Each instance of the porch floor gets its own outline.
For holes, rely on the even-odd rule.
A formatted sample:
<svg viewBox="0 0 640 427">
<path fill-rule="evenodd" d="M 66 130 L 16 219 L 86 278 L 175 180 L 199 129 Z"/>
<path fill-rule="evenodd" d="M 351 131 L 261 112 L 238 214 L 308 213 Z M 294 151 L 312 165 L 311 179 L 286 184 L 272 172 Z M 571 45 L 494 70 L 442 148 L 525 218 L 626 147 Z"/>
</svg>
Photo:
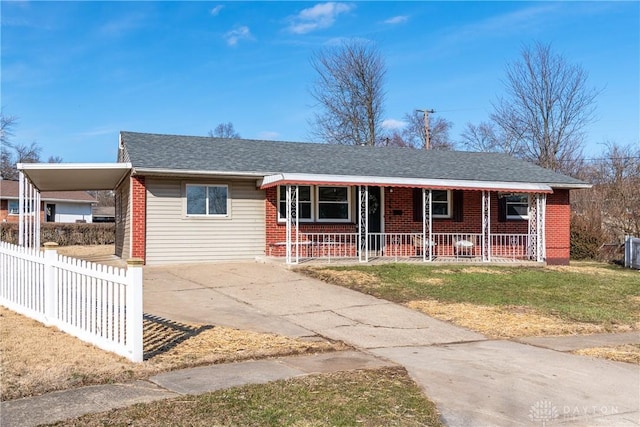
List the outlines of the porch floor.
<svg viewBox="0 0 640 427">
<path fill-rule="evenodd" d="M 336 266 L 355 265 L 376 265 L 392 263 L 406 263 L 423 264 L 427 265 L 432 264 L 470 264 L 493 265 L 528 266 L 542 266 L 547 264 L 529 260 L 515 259 L 503 257 L 492 257 L 491 262 L 483 262 L 481 257 L 450 257 L 440 256 L 435 258 L 431 262 L 427 261 L 425 263 L 421 257 L 370 257 L 368 262 L 360 262 L 357 257 L 349 258 L 304 258 L 300 257 L 298 265 L 310 266 L 321 265 L 332 265 Z M 269 256 L 265 258 L 272 262 L 286 264 L 286 257 L 279 257 Z"/>
</svg>

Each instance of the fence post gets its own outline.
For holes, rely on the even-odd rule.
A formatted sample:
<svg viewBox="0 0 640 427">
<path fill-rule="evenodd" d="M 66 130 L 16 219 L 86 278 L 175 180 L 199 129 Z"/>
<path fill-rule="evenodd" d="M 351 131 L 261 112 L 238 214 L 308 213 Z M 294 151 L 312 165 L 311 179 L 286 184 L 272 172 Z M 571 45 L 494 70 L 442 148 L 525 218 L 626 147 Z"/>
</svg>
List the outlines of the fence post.
<svg viewBox="0 0 640 427">
<path fill-rule="evenodd" d="M 144 261 L 141 259 L 134 258 L 126 260 L 128 266 L 127 273 L 128 281 L 126 293 L 127 308 L 126 317 L 126 328 L 127 344 L 130 354 L 130 360 L 137 362 L 143 362 L 143 267 Z"/>
<path fill-rule="evenodd" d="M 45 249 L 44 256 L 44 323 L 48 326 L 54 325 L 57 318 L 56 314 L 57 300 L 56 302 L 57 290 L 57 279 L 53 262 L 57 260 L 57 250 L 58 244 L 53 242 L 47 242 L 43 244 Z"/>
</svg>

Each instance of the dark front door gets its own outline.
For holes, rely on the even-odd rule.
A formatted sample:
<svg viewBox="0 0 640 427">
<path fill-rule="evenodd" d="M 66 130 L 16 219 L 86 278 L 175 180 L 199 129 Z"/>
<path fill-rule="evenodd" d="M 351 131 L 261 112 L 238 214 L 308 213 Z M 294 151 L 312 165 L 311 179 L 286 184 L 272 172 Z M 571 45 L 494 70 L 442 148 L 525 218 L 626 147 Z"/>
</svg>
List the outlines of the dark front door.
<svg viewBox="0 0 640 427">
<path fill-rule="evenodd" d="M 55 209 L 56 208 L 55 204 L 46 204 L 46 217 L 45 221 L 48 222 L 55 222 L 55 218 L 56 214 Z"/>
<path fill-rule="evenodd" d="M 368 187 L 368 233 L 381 233 L 382 229 L 382 215 L 383 207 L 380 187 Z M 369 248 L 372 255 L 376 254 L 380 255 L 383 248 L 383 241 L 381 235 L 369 235 Z"/>
</svg>

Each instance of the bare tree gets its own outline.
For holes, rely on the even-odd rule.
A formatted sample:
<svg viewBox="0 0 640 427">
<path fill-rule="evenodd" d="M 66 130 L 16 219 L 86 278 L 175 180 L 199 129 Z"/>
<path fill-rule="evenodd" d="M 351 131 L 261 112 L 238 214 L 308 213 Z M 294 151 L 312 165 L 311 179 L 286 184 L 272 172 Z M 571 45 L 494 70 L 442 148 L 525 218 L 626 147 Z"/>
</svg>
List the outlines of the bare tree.
<svg viewBox="0 0 640 427">
<path fill-rule="evenodd" d="M 423 112 L 416 110 L 411 113 L 405 113 L 404 120 L 407 124 L 403 130 L 402 134 L 405 141 L 412 146 L 416 148 L 426 148 L 426 130 Z M 429 120 L 429 136 L 431 149 L 438 150 L 454 150 L 455 144 L 449 136 L 449 132 L 453 125 L 452 122 L 441 117 L 436 117 Z"/>
<path fill-rule="evenodd" d="M 0 140 L 1 144 L 0 151 L 0 176 L 2 179 L 15 180 L 19 178 L 19 173 L 16 167 L 16 163 L 35 163 L 40 162 L 40 155 L 42 148 L 35 141 L 28 145 L 24 144 L 16 144 L 11 141 L 13 134 L 13 128 L 17 122 L 16 116 L 6 116 L 0 111 Z"/>
<path fill-rule="evenodd" d="M 240 134 L 235 130 L 232 122 L 228 122 L 226 123 L 222 123 L 218 124 L 214 130 L 210 130 L 208 134 L 211 137 L 223 138 L 236 139 L 241 138 Z"/>
<path fill-rule="evenodd" d="M 63 161 L 62 157 L 58 156 L 49 156 L 47 163 L 62 163 Z"/>
<path fill-rule="evenodd" d="M 379 136 L 376 145 L 381 146 L 393 147 L 410 148 L 415 148 L 414 146 L 407 142 L 401 133 L 396 129 L 383 131 Z"/>
<path fill-rule="evenodd" d="M 4 112 L 0 111 L 0 177 L 4 179 L 12 179 L 15 170 L 11 150 L 10 139 L 13 134 L 13 128 L 17 120 L 17 118 L 13 116 L 5 116 Z"/>
<path fill-rule="evenodd" d="M 518 155 L 517 147 L 512 138 L 505 135 L 496 129 L 496 125 L 492 122 L 481 122 L 477 125 L 468 122 L 461 135 L 461 144 L 470 151 L 491 152 L 502 152 L 514 155 Z"/>
<path fill-rule="evenodd" d="M 584 164 L 579 173 L 578 177 L 595 185 L 591 188 L 572 193 L 572 209 L 577 217 L 585 218 L 585 224 L 594 224 L 601 228 L 608 242 L 622 242 L 624 235 L 640 235 L 640 187 L 640 147 L 623 146 L 609 141 L 600 159 Z"/>
<path fill-rule="evenodd" d="M 315 53 L 311 59 L 311 64 L 318 76 L 310 91 L 311 95 L 315 98 L 321 111 L 315 114 L 311 123 L 313 135 L 325 142 L 352 145 L 375 145 L 377 138 L 381 133 L 381 126 L 384 98 L 384 84 L 386 69 L 383 58 L 377 48 L 370 43 L 359 41 L 347 41 L 336 47 L 329 48 Z"/>
<path fill-rule="evenodd" d="M 556 170 L 565 171 L 572 166 L 572 162 L 581 157 L 581 149 L 583 142 L 583 129 L 594 120 L 595 101 L 599 92 L 587 85 L 588 74 L 581 66 L 569 63 L 564 56 L 553 52 L 550 45 L 537 43 L 531 47 L 523 47 L 521 54 L 521 59 L 507 66 L 505 82 L 506 96 L 499 98 L 490 117 L 503 136 L 512 138 L 517 147 L 515 151 L 523 157 L 544 167 Z"/>
</svg>

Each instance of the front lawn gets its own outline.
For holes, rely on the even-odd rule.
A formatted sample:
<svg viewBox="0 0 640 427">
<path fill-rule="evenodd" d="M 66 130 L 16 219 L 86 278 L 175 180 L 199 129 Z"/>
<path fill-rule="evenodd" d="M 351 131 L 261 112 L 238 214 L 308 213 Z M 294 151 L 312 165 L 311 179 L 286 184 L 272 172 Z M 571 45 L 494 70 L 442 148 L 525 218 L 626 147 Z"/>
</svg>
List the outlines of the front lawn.
<svg viewBox="0 0 640 427">
<path fill-rule="evenodd" d="M 392 263 L 383 265 L 316 268 L 302 269 L 306 274 L 391 301 L 415 306 L 417 301 L 435 301 L 441 304 L 486 307 L 491 309 L 530 312 L 564 321 L 598 326 L 606 330 L 629 330 L 638 328 L 640 319 L 640 275 L 638 271 L 597 263 L 577 263 L 564 267 L 487 266 L 481 265 L 434 265 Z"/>
<path fill-rule="evenodd" d="M 249 385 L 196 396 L 187 396 L 145 404 L 139 404 L 102 413 L 87 415 L 77 419 L 53 424 L 57 426 L 94 426 L 117 425 L 136 426 L 159 425 L 192 426 L 226 425 L 243 426 L 387 426 L 391 425 L 412 426 L 442 426 L 434 404 L 425 397 L 403 368 L 383 368 L 385 369 L 353 371 L 303 377 L 257 385 Z"/>
</svg>

